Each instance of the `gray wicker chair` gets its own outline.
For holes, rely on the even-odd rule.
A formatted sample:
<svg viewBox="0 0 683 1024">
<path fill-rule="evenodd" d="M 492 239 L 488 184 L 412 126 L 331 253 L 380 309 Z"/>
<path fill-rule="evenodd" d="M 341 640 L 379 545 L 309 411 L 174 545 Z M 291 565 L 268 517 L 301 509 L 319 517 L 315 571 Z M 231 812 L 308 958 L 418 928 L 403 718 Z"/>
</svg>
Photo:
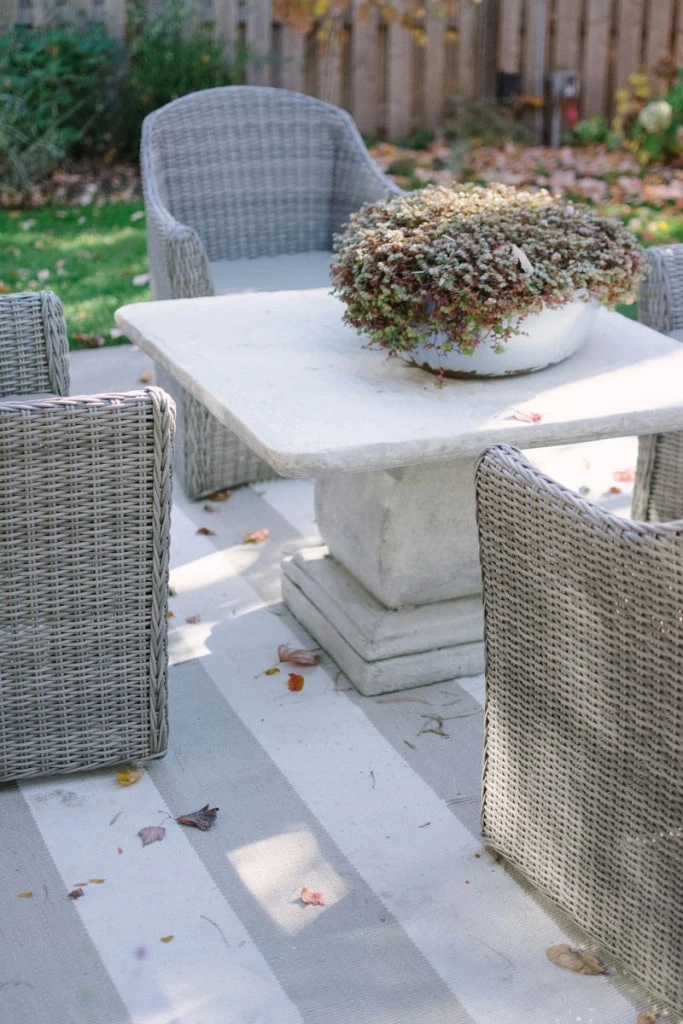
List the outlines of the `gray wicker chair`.
<svg viewBox="0 0 683 1024">
<path fill-rule="evenodd" d="M 162 756 L 167 748 L 167 659 L 166 650 L 171 447 L 174 415 L 173 402 L 158 388 L 126 394 L 68 397 L 68 354 L 63 313 L 58 299 L 51 293 L 0 296 L 0 781 L 101 767 Z"/>
<path fill-rule="evenodd" d="M 683 523 L 651 524 L 619 519 L 552 481 L 514 449 L 498 445 L 485 452 L 477 466 L 477 508 L 484 590 L 487 689 L 482 824 L 490 843 L 657 995 L 683 1012 Z"/>
<path fill-rule="evenodd" d="M 638 519 L 653 521 L 668 521 L 683 517 L 683 432 L 669 432 L 640 438 L 632 510 L 633 516 Z M 668 334 L 683 342 L 683 244 L 665 247 L 654 247 L 645 251 L 648 262 L 648 275 L 641 289 L 639 299 L 639 319 L 645 324 L 662 333 Z"/>
<path fill-rule="evenodd" d="M 351 213 L 364 203 L 400 191 L 373 163 L 350 116 L 341 109 L 304 95 L 273 88 L 238 86 L 212 89 L 184 96 L 148 115 L 143 124 L 141 163 L 147 219 L 148 246 L 153 298 L 162 299 L 202 296 L 240 288 L 246 273 L 250 291 L 269 290 L 270 266 L 256 262 L 259 258 L 331 250 L 333 235 L 341 230 Z M 177 468 L 188 495 L 196 498 L 216 490 L 274 476 L 273 471 L 159 367 L 156 380 L 178 400 Z M 307 287 L 298 277 L 301 264 L 294 260 L 290 287 Z M 317 273 L 316 287 L 328 284 L 325 262 Z M 245 271 L 243 260 L 255 261 Z"/>
</svg>

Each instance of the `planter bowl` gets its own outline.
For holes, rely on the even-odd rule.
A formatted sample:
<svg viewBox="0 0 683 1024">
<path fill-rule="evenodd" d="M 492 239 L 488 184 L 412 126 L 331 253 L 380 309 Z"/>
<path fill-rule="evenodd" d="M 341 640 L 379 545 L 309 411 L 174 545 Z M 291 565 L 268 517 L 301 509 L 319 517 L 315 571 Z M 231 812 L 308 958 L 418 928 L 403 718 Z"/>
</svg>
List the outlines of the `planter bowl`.
<svg viewBox="0 0 683 1024">
<path fill-rule="evenodd" d="M 496 377 L 534 372 L 563 361 L 579 350 L 589 337 L 600 308 L 598 301 L 587 302 L 576 300 L 559 307 L 546 308 L 541 313 L 528 315 L 518 321 L 518 325 L 525 333 L 512 336 L 501 353 L 494 350 L 492 336 L 485 334 L 472 355 L 464 354 L 455 349 L 445 353 L 423 343 L 406 355 L 410 364 L 447 377 Z M 445 339 L 444 335 L 436 334 L 429 340 L 437 345 Z"/>
</svg>

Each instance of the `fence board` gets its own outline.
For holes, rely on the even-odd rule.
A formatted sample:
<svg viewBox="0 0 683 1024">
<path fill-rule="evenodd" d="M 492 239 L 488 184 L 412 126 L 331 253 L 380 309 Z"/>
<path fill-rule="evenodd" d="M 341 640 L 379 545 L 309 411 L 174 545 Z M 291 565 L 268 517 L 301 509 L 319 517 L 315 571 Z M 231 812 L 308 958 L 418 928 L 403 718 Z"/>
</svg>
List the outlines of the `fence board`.
<svg viewBox="0 0 683 1024">
<path fill-rule="evenodd" d="M 305 36 L 300 32 L 289 26 L 283 26 L 281 33 L 281 79 L 282 87 L 294 91 L 303 92 L 305 84 Z"/>
<path fill-rule="evenodd" d="M 671 54 L 671 43 L 672 25 L 674 17 L 674 0 L 656 0 L 656 4 L 651 7 L 649 16 L 646 21 L 645 58 L 644 62 L 651 89 L 658 90 L 662 85 L 662 79 L 655 76 L 652 71 L 661 57 Z"/>
<path fill-rule="evenodd" d="M 19 7 L 18 0 L 0 0 L 0 32 L 7 32 L 18 22 L 19 14 Z"/>
<path fill-rule="evenodd" d="M 433 132 L 441 126 L 443 119 L 446 84 L 445 79 L 445 41 L 446 21 L 444 12 L 433 9 L 435 5 L 429 4 L 426 22 L 427 44 L 421 64 L 424 69 L 424 108 L 425 126 Z"/>
<path fill-rule="evenodd" d="M 678 0 L 673 37 L 673 55 L 680 67 L 683 63 L 683 0 Z"/>
<path fill-rule="evenodd" d="M 125 0 L 105 0 L 104 5 L 104 18 L 107 31 L 113 36 L 118 39 L 124 39 L 126 28 L 126 9 Z"/>
<path fill-rule="evenodd" d="M 580 64 L 581 0 L 558 0 L 555 11 L 554 41 L 553 70 L 577 70 Z M 589 0 L 588 7 L 592 6 L 594 0 Z"/>
<path fill-rule="evenodd" d="M 458 82 L 460 95 L 472 99 L 477 93 L 477 62 L 480 7 L 471 0 L 461 0 L 459 11 L 459 53 Z"/>
<path fill-rule="evenodd" d="M 271 28 L 272 24 L 272 0 L 258 0 L 258 3 L 249 3 L 244 5 L 246 26 L 245 41 L 248 48 L 254 55 L 256 59 L 248 63 L 246 69 L 246 80 L 248 85 L 270 85 L 271 79 L 271 67 L 269 61 L 272 50 Z"/>
<path fill-rule="evenodd" d="M 217 34 L 227 42 L 229 50 L 233 56 L 238 47 L 239 30 L 238 25 L 238 5 L 237 0 L 214 0 L 213 13 Z"/>
<path fill-rule="evenodd" d="M 502 0 L 499 9 L 498 56 L 498 67 L 501 72 L 510 73 L 520 73 L 522 54 L 521 45 L 521 34 L 523 10 L 523 0 Z"/>
<path fill-rule="evenodd" d="M 644 0 L 618 0 L 617 15 L 617 37 L 615 79 L 615 86 L 619 88 L 627 85 L 627 81 L 630 74 L 640 69 L 642 62 L 643 22 Z"/>
<path fill-rule="evenodd" d="M 329 38 L 319 45 L 318 60 L 318 78 L 316 94 L 320 99 L 338 106 L 342 104 L 343 88 L 343 62 L 344 48 L 343 35 L 344 31 L 343 26 L 334 25 Z"/>
<path fill-rule="evenodd" d="M 351 13 L 350 64 L 350 110 L 361 132 L 373 133 L 379 130 L 381 120 L 379 100 L 380 96 L 378 75 L 379 67 L 378 12 L 374 7 L 369 8 L 364 0 L 354 0 Z"/>
<path fill-rule="evenodd" d="M 413 72 L 412 49 L 413 40 L 411 34 L 400 22 L 400 18 L 408 9 L 408 0 L 396 0 L 395 8 L 400 16 L 387 26 L 386 93 L 386 131 L 390 141 L 405 135 L 411 130 L 412 110 Z"/>
<path fill-rule="evenodd" d="M 581 73 L 581 108 L 584 117 L 601 114 L 608 115 L 611 99 L 608 93 L 610 37 L 611 33 L 611 16 L 612 0 L 589 0 L 586 11 L 586 22 Z"/>
</svg>

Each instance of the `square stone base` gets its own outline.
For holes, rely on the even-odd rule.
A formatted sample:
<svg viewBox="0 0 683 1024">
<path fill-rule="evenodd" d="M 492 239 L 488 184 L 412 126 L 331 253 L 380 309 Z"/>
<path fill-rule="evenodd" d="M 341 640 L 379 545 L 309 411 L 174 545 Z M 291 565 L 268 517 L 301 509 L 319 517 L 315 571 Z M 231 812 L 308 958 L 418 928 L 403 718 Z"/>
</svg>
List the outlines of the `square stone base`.
<svg viewBox="0 0 683 1024">
<path fill-rule="evenodd" d="M 325 546 L 305 549 L 283 563 L 283 598 L 287 606 L 327 653 L 333 658 L 361 694 L 371 696 L 455 678 L 480 674 L 484 671 L 483 610 L 480 595 L 394 610 L 388 609 L 378 601 L 328 553 Z"/>
</svg>

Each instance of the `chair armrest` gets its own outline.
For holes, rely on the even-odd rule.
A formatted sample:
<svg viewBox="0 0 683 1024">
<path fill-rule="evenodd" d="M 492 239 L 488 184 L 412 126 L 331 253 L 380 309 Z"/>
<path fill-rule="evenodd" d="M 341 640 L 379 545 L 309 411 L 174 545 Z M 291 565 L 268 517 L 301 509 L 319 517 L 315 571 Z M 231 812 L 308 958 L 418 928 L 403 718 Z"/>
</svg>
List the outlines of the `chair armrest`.
<svg viewBox="0 0 683 1024">
<path fill-rule="evenodd" d="M 334 169 L 332 231 L 334 235 L 343 230 L 351 214 L 359 209 L 364 203 L 378 201 L 395 194 L 403 194 L 404 191 L 382 172 L 370 155 L 352 118 L 340 110 L 337 128 L 335 165 Z"/>
<path fill-rule="evenodd" d="M 170 212 L 162 201 L 154 174 L 153 147 L 150 131 L 143 126 L 143 137 L 141 149 L 141 166 L 146 215 L 147 240 L 152 293 L 154 299 L 189 298 L 215 294 L 209 257 L 197 231 L 190 226 L 180 223 Z"/>
<path fill-rule="evenodd" d="M 665 334 L 683 328 L 683 245 L 652 247 L 644 251 L 649 265 L 647 275 L 640 289 L 638 315 L 640 321 L 653 329 Z"/>
<path fill-rule="evenodd" d="M 52 291 L 8 294 L 0 297 L 0 396 L 31 394 L 46 392 L 66 396 L 69 391 L 69 362 L 66 326 L 62 304 Z"/>
</svg>

